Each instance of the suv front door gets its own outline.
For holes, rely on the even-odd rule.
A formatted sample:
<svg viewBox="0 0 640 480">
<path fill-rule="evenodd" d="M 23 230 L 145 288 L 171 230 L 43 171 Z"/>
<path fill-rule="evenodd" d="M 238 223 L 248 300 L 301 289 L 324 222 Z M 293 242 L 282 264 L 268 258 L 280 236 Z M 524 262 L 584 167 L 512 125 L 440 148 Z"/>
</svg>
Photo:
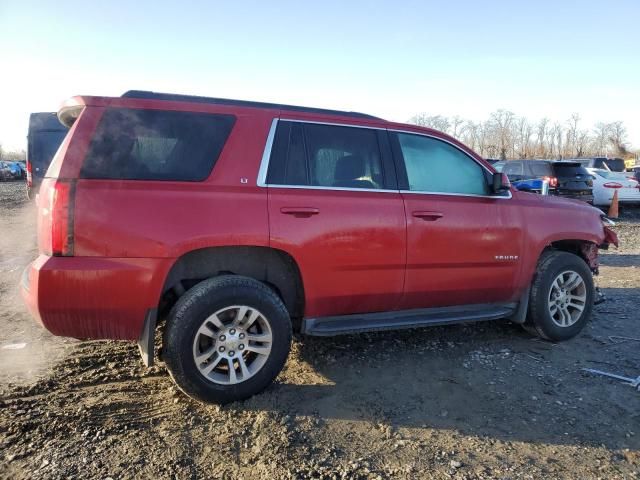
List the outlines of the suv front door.
<svg viewBox="0 0 640 480">
<path fill-rule="evenodd" d="M 522 228 L 516 205 L 510 205 L 511 192 L 504 196 L 492 195 L 489 188 L 489 171 L 469 154 L 444 139 L 413 133 L 389 132 L 398 172 L 398 181 L 403 197 L 407 219 L 407 265 L 404 292 L 400 307 L 404 309 L 507 302 L 513 300 L 514 285 L 519 266 L 522 242 Z"/>
<path fill-rule="evenodd" d="M 261 184 L 268 187 L 268 202 L 271 246 L 289 253 L 297 262 L 302 274 L 305 294 L 305 316 L 312 317 L 384 311 L 396 309 L 402 295 L 406 255 L 406 228 L 403 202 L 397 187 L 393 162 L 386 130 L 291 120 L 278 120 L 268 167 Z"/>
</svg>

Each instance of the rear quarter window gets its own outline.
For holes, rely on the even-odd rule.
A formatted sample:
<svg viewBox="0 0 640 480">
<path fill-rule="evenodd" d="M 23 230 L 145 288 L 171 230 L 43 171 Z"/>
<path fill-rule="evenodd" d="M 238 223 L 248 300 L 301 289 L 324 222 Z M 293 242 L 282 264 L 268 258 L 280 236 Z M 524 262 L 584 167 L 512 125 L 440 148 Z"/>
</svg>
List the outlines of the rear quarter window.
<svg viewBox="0 0 640 480">
<path fill-rule="evenodd" d="M 202 181 L 209 176 L 235 123 L 235 117 L 230 115 L 153 110 L 111 108 L 106 110 L 96 130 L 81 171 L 81 178 L 106 179 L 197 181 Z"/>
</svg>

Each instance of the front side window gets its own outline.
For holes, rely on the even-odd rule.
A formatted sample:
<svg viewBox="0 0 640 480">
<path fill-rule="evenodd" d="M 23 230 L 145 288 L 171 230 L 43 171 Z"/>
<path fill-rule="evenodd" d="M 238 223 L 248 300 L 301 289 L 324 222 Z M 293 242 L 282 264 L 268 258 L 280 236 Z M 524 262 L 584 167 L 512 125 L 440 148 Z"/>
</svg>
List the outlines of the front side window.
<svg viewBox="0 0 640 480">
<path fill-rule="evenodd" d="M 406 168 L 409 190 L 425 192 L 482 195 L 488 195 L 488 184 L 482 167 L 466 154 L 446 142 L 430 137 L 412 134 L 398 133 L 397 135 Z"/>
<path fill-rule="evenodd" d="M 269 184 L 369 189 L 384 189 L 382 160 L 376 130 L 364 128 L 290 122 L 282 121 L 278 125 L 266 180 Z"/>
<path fill-rule="evenodd" d="M 81 178 L 148 180 L 200 181 L 208 177 L 223 148 L 235 121 L 235 117 L 227 115 L 171 111 L 112 108 L 105 112 L 96 130 L 81 172 Z"/>
</svg>

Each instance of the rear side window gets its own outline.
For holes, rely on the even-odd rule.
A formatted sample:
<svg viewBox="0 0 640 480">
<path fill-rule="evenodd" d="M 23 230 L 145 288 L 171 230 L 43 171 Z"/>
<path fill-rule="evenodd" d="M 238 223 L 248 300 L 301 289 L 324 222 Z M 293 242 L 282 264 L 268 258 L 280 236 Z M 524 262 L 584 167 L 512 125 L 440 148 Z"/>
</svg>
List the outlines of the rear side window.
<svg viewBox="0 0 640 480">
<path fill-rule="evenodd" d="M 523 162 L 507 161 L 504 165 L 502 169 L 502 173 L 504 173 L 510 177 L 521 177 L 524 175 L 523 170 Z"/>
<path fill-rule="evenodd" d="M 545 162 L 530 162 L 529 165 L 532 174 L 537 177 L 550 176 L 553 174 L 552 169 L 549 163 Z"/>
<path fill-rule="evenodd" d="M 112 108 L 105 112 L 96 130 L 81 172 L 81 178 L 147 180 L 199 181 L 206 179 L 211 172 L 233 127 L 235 117 L 227 115 L 153 110 L 145 110 Z"/>
<path fill-rule="evenodd" d="M 270 184 L 349 188 L 378 189 L 384 188 L 383 164 L 376 130 L 364 128 L 290 122 L 279 122 L 266 181 Z"/>
</svg>

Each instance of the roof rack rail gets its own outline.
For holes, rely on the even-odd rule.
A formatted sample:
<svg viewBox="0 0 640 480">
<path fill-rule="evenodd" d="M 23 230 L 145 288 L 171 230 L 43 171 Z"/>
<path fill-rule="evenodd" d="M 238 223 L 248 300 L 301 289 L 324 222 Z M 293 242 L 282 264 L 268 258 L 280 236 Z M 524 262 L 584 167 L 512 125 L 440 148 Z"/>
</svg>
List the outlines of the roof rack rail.
<svg viewBox="0 0 640 480">
<path fill-rule="evenodd" d="M 125 98 L 131 98 L 170 101 L 179 101 L 197 103 L 202 103 L 234 106 L 256 108 L 285 110 L 311 113 L 335 115 L 367 119 L 381 120 L 379 117 L 357 112 L 344 111 L 282 104 L 240 100 L 197 96 L 178 94 L 162 93 L 149 91 L 135 90 L 129 90 L 121 96 Z"/>
</svg>

